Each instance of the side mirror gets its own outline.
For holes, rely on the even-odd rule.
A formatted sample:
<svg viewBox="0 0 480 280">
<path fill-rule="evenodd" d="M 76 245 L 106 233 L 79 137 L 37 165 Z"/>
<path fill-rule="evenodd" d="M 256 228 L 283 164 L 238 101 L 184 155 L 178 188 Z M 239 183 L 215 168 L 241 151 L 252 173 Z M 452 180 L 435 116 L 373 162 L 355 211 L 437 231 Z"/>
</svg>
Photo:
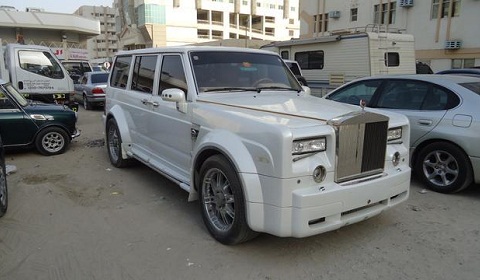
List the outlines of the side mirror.
<svg viewBox="0 0 480 280">
<path fill-rule="evenodd" d="M 185 93 L 183 90 L 176 88 L 169 88 L 171 89 L 166 89 L 162 91 L 161 96 L 162 100 L 165 101 L 172 102 L 176 102 L 177 111 L 178 110 L 184 113 L 186 112 L 186 104 Z"/>
<path fill-rule="evenodd" d="M 310 95 L 311 95 L 311 89 L 307 86 L 302 86 L 303 91 L 307 94 Z"/>
</svg>

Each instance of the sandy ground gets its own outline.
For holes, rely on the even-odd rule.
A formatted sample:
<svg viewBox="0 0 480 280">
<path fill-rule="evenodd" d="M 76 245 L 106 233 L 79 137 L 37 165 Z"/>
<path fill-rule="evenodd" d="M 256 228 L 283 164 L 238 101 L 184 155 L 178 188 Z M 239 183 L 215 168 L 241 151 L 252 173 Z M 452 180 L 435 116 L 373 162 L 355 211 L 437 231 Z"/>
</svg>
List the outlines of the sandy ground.
<svg viewBox="0 0 480 280">
<path fill-rule="evenodd" d="M 480 279 L 480 187 L 474 186 L 457 195 L 445 195 L 427 191 L 413 180 L 409 200 L 401 205 L 366 221 L 331 232 L 303 239 L 280 238 L 265 234 L 247 243 L 236 246 L 223 246 L 210 237 L 201 220 L 198 202 L 187 203 L 187 193 L 157 173 L 141 165 L 125 169 L 117 169 L 111 166 L 104 146 L 100 110 L 86 111 L 80 108 L 79 126 L 82 130 L 82 136 L 74 141 L 65 155 L 44 157 L 33 151 L 9 152 L 6 163 L 17 166 L 17 172 L 8 176 L 9 192 L 9 210 L 0 221 L 0 279 L 206 279 L 450 279 Z"/>
</svg>

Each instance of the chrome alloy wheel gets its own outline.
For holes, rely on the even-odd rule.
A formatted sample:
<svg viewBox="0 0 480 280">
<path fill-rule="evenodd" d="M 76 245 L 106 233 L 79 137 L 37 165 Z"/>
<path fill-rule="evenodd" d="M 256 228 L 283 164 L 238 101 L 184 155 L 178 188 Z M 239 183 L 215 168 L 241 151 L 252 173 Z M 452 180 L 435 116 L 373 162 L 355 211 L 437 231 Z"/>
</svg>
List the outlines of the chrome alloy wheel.
<svg viewBox="0 0 480 280">
<path fill-rule="evenodd" d="M 113 161 L 118 161 L 118 160 L 120 156 L 120 142 L 118 134 L 118 131 L 115 125 L 110 125 L 108 130 L 108 134 L 107 138 L 108 142 L 108 147 L 109 153 Z"/>
<path fill-rule="evenodd" d="M 213 226 L 218 230 L 224 232 L 228 231 L 233 225 L 235 218 L 234 196 L 228 180 L 224 173 L 220 169 L 212 168 L 205 175 L 202 183 L 203 203 L 207 216 Z"/>
<path fill-rule="evenodd" d="M 425 158 L 423 165 L 423 171 L 426 178 L 433 184 L 441 187 L 451 185 L 458 178 L 459 174 L 459 165 L 457 161 L 454 156 L 447 152 L 439 150 L 436 150 L 429 153 Z"/>
<path fill-rule="evenodd" d="M 51 131 L 43 136 L 42 141 L 42 146 L 44 150 L 50 153 L 55 153 L 63 149 L 66 144 L 65 139 L 62 134 L 56 131 Z"/>
</svg>

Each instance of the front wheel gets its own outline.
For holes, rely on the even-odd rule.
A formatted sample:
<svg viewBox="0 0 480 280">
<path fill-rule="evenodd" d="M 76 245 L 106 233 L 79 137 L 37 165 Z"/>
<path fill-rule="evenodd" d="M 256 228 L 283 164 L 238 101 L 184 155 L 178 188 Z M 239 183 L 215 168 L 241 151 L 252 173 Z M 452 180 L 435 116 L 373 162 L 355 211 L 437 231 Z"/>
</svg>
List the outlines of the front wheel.
<svg viewBox="0 0 480 280">
<path fill-rule="evenodd" d="M 203 220 L 210 234 L 218 241 L 227 245 L 233 245 L 247 241 L 255 237 L 257 233 L 251 230 L 248 225 L 246 219 L 246 211 L 244 193 L 236 172 L 226 158 L 220 155 L 216 155 L 207 159 L 203 164 L 200 170 L 200 191 L 201 211 Z"/>
<path fill-rule="evenodd" d="M 431 189 L 437 192 L 444 193 L 452 193 L 460 191 L 467 187 L 472 183 L 473 179 L 469 157 L 458 147 L 450 143 L 438 142 L 424 147 L 419 153 L 415 165 L 415 172 L 426 185 Z"/>
<path fill-rule="evenodd" d="M 41 154 L 49 156 L 64 153 L 70 141 L 70 139 L 66 132 L 62 129 L 58 127 L 47 127 L 40 132 L 37 136 L 35 143 L 37 149 Z"/>
<path fill-rule="evenodd" d="M 128 166 L 132 160 L 130 159 L 124 159 L 122 156 L 122 141 L 119 129 L 117 124 L 114 119 L 109 119 L 107 123 L 106 130 L 106 136 L 107 148 L 110 161 L 112 165 L 119 168 Z"/>
</svg>

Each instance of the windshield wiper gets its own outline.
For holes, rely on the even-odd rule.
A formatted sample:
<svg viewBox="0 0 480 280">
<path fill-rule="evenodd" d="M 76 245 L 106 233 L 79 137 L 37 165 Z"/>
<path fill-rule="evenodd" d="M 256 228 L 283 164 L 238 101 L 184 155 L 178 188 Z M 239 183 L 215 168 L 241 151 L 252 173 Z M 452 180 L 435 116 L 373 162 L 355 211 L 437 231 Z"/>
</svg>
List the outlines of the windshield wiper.
<svg viewBox="0 0 480 280">
<path fill-rule="evenodd" d="M 257 89 L 252 87 L 224 87 L 220 88 L 217 88 L 207 89 L 202 92 L 208 92 L 225 91 L 257 91 Z"/>
<path fill-rule="evenodd" d="M 268 86 L 266 87 L 260 87 L 256 88 L 256 90 L 259 94 L 262 90 L 270 89 L 277 90 L 279 90 L 296 91 L 298 93 L 302 91 L 301 89 L 296 88 L 292 88 L 276 86 Z"/>
</svg>

